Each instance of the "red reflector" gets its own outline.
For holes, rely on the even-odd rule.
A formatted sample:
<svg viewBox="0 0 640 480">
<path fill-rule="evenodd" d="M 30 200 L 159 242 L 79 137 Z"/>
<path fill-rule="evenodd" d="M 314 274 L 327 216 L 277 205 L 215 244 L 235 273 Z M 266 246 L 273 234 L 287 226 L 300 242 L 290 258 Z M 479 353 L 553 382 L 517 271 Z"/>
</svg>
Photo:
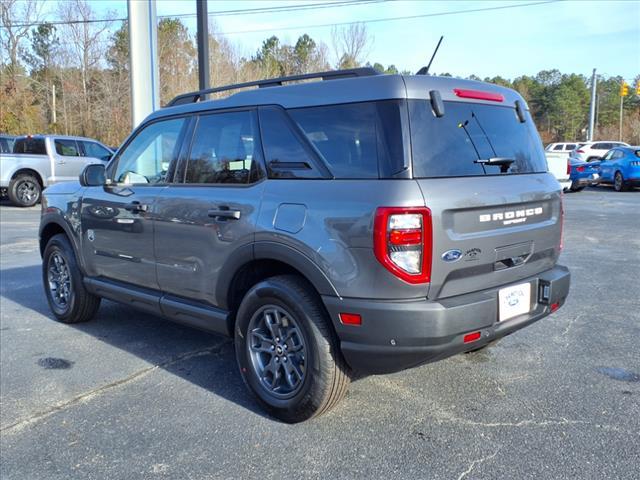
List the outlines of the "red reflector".
<svg viewBox="0 0 640 480">
<path fill-rule="evenodd" d="M 476 341 L 481 338 L 481 332 L 477 331 L 479 332 L 475 332 L 467 334 L 463 337 L 463 343 L 470 343 Z"/>
<path fill-rule="evenodd" d="M 585 171 L 585 167 L 583 166 L 578 166 L 577 169 L 578 172 L 583 172 Z"/>
<path fill-rule="evenodd" d="M 454 93 L 461 98 L 468 98 L 499 102 L 503 102 L 504 98 L 502 94 L 495 93 L 483 91 L 464 89 L 454 89 Z"/>
<path fill-rule="evenodd" d="M 421 230 L 414 229 L 412 230 L 392 230 L 390 233 L 390 242 L 395 245 L 409 245 L 420 244 L 422 241 L 422 234 Z"/>
<path fill-rule="evenodd" d="M 359 314 L 347 313 L 340 313 L 339 316 L 341 323 L 347 325 L 354 325 L 359 326 L 362 324 L 362 320 L 360 315 Z"/>
<path fill-rule="evenodd" d="M 551 308 L 550 306 L 551 312 L 555 312 L 560 306 L 559 302 L 558 302 L 551 304 Z"/>
</svg>

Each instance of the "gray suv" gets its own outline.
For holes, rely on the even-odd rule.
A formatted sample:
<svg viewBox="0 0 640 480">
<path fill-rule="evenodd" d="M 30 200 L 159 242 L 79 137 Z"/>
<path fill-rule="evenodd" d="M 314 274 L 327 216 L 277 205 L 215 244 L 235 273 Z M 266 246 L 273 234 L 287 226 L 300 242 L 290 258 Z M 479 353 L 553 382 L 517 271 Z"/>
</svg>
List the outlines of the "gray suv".
<svg viewBox="0 0 640 480">
<path fill-rule="evenodd" d="M 200 91 L 179 96 L 136 128 L 107 166 L 86 166 L 78 182 L 55 185 L 46 190 L 42 206 L 40 237 L 45 293 L 55 317 L 66 324 L 91 320 L 104 297 L 193 327 L 233 337 L 240 373 L 261 404 L 275 417 L 288 422 L 300 422 L 327 411 L 343 397 L 353 375 L 395 372 L 479 348 L 551 314 L 567 300 L 571 274 L 557 263 L 562 247 L 562 198 L 558 182 L 547 171 L 543 149 L 525 101 L 513 90 L 478 82 L 427 76 L 380 75 L 368 68 L 280 78 Z M 206 101 L 208 94 L 242 90 L 223 99 Z"/>
</svg>

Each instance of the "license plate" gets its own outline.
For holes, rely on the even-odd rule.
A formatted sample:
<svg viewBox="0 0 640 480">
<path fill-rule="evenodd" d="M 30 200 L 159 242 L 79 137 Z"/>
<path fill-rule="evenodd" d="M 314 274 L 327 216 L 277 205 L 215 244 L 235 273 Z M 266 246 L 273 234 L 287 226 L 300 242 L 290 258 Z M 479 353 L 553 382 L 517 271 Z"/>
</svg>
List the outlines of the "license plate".
<svg viewBox="0 0 640 480">
<path fill-rule="evenodd" d="M 504 288 L 499 290 L 499 321 L 504 321 L 523 314 L 528 313 L 531 309 L 531 283 L 526 283 Z"/>
</svg>

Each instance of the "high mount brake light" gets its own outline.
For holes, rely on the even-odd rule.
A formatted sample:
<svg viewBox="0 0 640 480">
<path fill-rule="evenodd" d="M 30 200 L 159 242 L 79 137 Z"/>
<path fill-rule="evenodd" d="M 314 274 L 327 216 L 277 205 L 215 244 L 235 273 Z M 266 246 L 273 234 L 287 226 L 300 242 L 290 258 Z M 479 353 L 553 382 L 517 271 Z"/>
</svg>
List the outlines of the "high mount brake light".
<svg viewBox="0 0 640 480">
<path fill-rule="evenodd" d="M 498 102 L 503 102 L 505 97 L 501 94 L 491 92 L 475 90 L 465 89 L 453 89 L 455 95 L 461 98 L 467 98 L 483 100 Z"/>
<path fill-rule="evenodd" d="M 432 247 L 432 222 L 430 209 L 423 207 L 381 207 L 376 210 L 374 225 L 374 252 L 376 257 L 385 268 L 401 279 L 412 284 L 429 283 L 431 275 Z"/>
</svg>

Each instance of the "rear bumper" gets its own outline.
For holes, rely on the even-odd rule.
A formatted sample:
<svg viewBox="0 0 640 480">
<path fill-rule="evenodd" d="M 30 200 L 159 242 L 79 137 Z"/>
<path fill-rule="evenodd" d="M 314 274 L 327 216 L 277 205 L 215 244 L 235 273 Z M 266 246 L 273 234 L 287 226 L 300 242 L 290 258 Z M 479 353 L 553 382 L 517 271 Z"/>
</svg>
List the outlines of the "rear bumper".
<svg viewBox="0 0 640 480">
<path fill-rule="evenodd" d="M 573 184 L 571 185 L 575 187 L 577 186 L 581 187 L 586 186 L 592 186 L 596 185 L 600 182 L 600 178 L 598 174 L 597 178 L 592 175 L 591 175 L 587 177 L 577 178 L 573 179 Z"/>
<path fill-rule="evenodd" d="M 455 354 L 475 349 L 514 332 L 550 314 L 552 304 L 563 305 L 569 292 L 570 274 L 566 267 L 557 266 L 552 269 L 514 283 L 532 282 L 532 307 L 530 312 L 502 322 L 498 322 L 498 288 L 434 301 L 381 301 L 332 297 L 322 297 L 341 341 L 341 350 L 347 362 L 354 370 L 369 374 L 390 373 L 446 358 Z M 338 318 L 341 313 L 359 313 L 362 318 L 362 326 L 343 325 Z M 465 344 L 462 339 L 466 333 L 481 331 L 481 338 L 474 342 Z"/>
</svg>

